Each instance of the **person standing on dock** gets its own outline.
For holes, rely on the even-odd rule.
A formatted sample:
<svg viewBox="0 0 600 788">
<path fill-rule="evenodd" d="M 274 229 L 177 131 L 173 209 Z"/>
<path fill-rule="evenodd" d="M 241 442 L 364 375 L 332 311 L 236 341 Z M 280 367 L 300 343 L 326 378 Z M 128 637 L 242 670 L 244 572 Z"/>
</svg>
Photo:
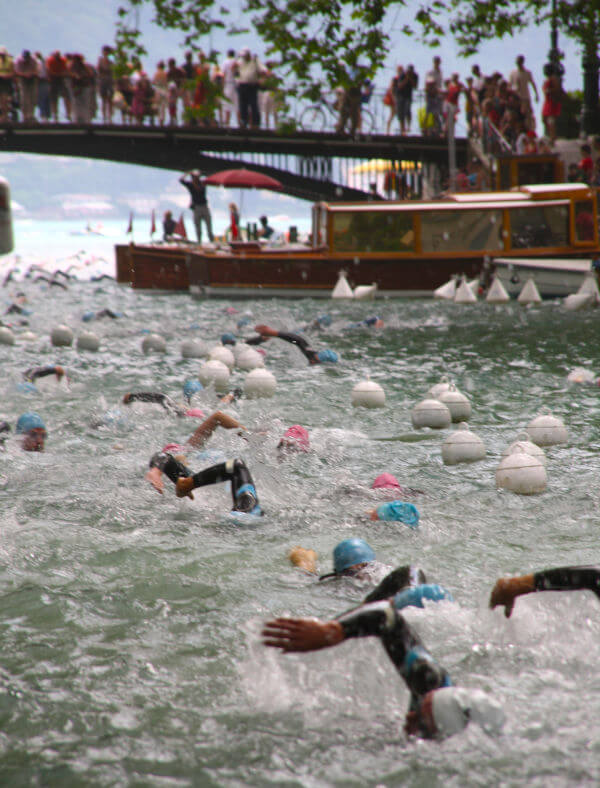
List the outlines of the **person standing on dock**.
<svg viewBox="0 0 600 788">
<path fill-rule="evenodd" d="M 179 180 L 181 184 L 185 186 L 189 191 L 191 200 L 190 207 L 193 213 L 193 217 L 197 236 L 198 243 L 202 243 L 202 221 L 206 224 L 207 231 L 210 242 L 214 241 L 211 215 L 206 194 L 206 186 L 204 182 L 201 178 L 199 170 L 193 170 L 185 173 Z"/>
</svg>

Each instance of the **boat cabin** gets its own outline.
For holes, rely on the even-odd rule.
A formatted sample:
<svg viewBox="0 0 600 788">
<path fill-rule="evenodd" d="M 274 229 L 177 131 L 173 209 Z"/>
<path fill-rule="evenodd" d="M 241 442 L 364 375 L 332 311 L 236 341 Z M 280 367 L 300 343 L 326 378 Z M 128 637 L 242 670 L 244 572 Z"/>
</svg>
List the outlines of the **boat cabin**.
<svg viewBox="0 0 600 788">
<path fill-rule="evenodd" d="M 313 206 L 312 222 L 313 244 L 332 256 L 346 257 L 350 254 L 402 258 L 426 257 L 467 258 L 495 254 L 536 254 L 546 256 L 577 252 L 590 255 L 598 246 L 598 231 L 596 197 L 594 191 L 585 184 L 559 183 L 555 184 L 523 186 L 504 192 L 458 193 L 442 201 L 412 201 L 357 203 L 318 203 Z"/>
</svg>

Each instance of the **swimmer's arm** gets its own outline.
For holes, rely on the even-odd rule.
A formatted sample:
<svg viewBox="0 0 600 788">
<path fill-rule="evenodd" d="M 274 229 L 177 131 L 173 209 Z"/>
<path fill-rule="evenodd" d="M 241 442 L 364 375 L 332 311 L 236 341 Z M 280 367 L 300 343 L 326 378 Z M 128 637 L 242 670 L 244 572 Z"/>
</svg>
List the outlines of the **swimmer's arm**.
<svg viewBox="0 0 600 788">
<path fill-rule="evenodd" d="M 244 340 L 247 345 L 258 345 L 264 343 L 271 337 L 267 336 L 259 335 L 258 336 L 249 338 Z"/>
<path fill-rule="evenodd" d="M 308 573 L 316 575 L 317 571 L 316 563 L 318 555 L 314 550 L 304 548 L 300 546 L 296 546 L 288 553 L 288 557 L 292 565 Z"/>
<path fill-rule="evenodd" d="M 128 405 L 135 401 L 160 404 L 167 412 L 173 412 L 180 416 L 184 415 L 184 411 L 166 395 L 164 393 L 156 392 L 136 392 L 124 394 L 123 403 Z"/>
<path fill-rule="evenodd" d="M 162 474 L 164 474 L 176 485 L 178 478 L 190 476 L 192 472 L 183 462 L 167 452 L 158 452 L 152 456 L 149 465 L 149 470 L 144 477 L 159 493 L 163 493 L 164 486 L 162 480 Z"/>
<path fill-rule="evenodd" d="M 323 649 L 336 645 L 344 640 L 345 636 L 343 628 L 339 621 L 324 621 L 313 618 L 279 618 L 265 622 L 262 631 L 263 644 L 268 647 L 277 648 L 284 652 L 303 652 Z"/>
<path fill-rule="evenodd" d="M 497 581 L 491 593 L 490 602 L 490 607 L 505 606 L 505 617 L 510 617 L 517 596 L 539 591 L 547 591 L 590 590 L 600 598 L 600 569 L 588 566 L 580 567 L 562 567 L 545 570 L 533 574 L 511 578 L 502 578 Z"/>
<path fill-rule="evenodd" d="M 393 596 L 401 590 L 406 587 L 407 571 L 405 566 L 396 569 L 386 575 L 376 588 L 371 591 L 364 599 L 364 603 L 368 603 L 388 599 Z"/>
<path fill-rule="evenodd" d="M 242 430 L 246 429 L 236 419 L 220 411 L 216 411 L 203 422 L 198 427 L 186 443 L 195 448 L 199 448 L 203 446 L 218 426 L 228 429 L 240 428 Z"/>
</svg>

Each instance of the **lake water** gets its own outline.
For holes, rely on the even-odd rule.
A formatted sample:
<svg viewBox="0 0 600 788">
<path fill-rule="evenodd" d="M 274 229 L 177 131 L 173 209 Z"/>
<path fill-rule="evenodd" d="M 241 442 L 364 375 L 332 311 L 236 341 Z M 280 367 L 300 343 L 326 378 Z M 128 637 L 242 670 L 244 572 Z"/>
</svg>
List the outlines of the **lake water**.
<svg viewBox="0 0 600 788">
<path fill-rule="evenodd" d="M 221 430 L 212 437 L 209 456 L 188 458 L 195 470 L 220 457 L 242 456 L 253 475 L 266 516 L 254 525 L 237 525 L 228 518 L 229 494 L 223 485 L 196 491 L 194 501 L 177 499 L 168 480 L 162 497 L 143 480 L 150 456 L 168 442 L 185 440 L 195 425 L 150 405 L 122 406 L 126 391 L 160 390 L 180 400 L 183 381 L 197 373 L 201 361 L 181 359 L 180 343 L 196 336 L 213 345 L 240 320 L 225 301 L 195 301 L 186 295 L 138 294 L 107 280 L 71 282 L 65 291 L 33 277 L 2 288 L 4 307 L 23 292 L 31 313 L 26 327 L 14 315 L 16 345 L 1 345 L 0 417 L 14 425 L 20 413 L 32 409 L 43 415 L 49 434 L 44 454 L 24 454 L 10 439 L 0 457 L 0 633 L 0 780 L 4 785 L 299 786 L 577 786 L 597 784 L 600 744 L 596 719 L 600 701 L 600 605 L 590 592 L 534 595 L 520 599 L 510 620 L 486 606 L 496 577 L 556 565 L 598 563 L 600 410 L 598 388 L 568 384 L 567 372 L 580 365 L 600 374 L 597 311 L 571 313 L 554 301 L 532 308 L 394 300 L 363 303 L 261 300 L 233 304 L 252 319 L 292 330 L 327 310 L 333 317 L 329 329 L 308 335 L 316 347 L 333 347 L 342 357 L 338 366 L 309 368 L 298 350 L 280 341 L 266 344 L 267 365 L 279 382 L 273 399 L 242 400 L 231 410 L 252 432 L 248 441 Z M 350 535 L 367 538 L 380 560 L 393 566 L 412 561 L 453 592 L 456 602 L 406 612 L 428 646 L 460 685 L 484 688 L 501 701 L 507 717 L 502 735 L 492 738 L 475 725 L 442 743 L 407 740 L 402 729 L 408 694 L 377 640 L 354 640 L 320 653 L 286 657 L 264 649 L 258 636 L 263 620 L 282 613 L 331 617 L 354 605 L 363 592 L 350 584 L 318 584 L 288 565 L 287 551 L 298 544 L 318 550 L 320 571 L 329 571 L 334 544 Z M 470 426 L 486 443 L 487 457 L 474 465 L 443 466 L 440 444 L 449 431 L 412 430 L 410 409 L 444 373 L 453 379 L 474 405 Z M 569 430 L 569 444 L 548 449 L 548 487 L 542 495 L 524 497 L 495 489 L 494 474 L 503 450 L 544 406 L 563 419 Z M 79 272 L 112 268 L 113 238 L 69 236 L 69 228 L 33 222 L 16 227 L 20 271 L 39 255 L 49 269 L 102 256 Z M 369 521 L 364 512 L 382 500 L 369 486 L 383 470 L 395 474 L 402 484 L 422 489 L 419 529 Z M 102 344 L 98 354 L 51 346 L 48 333 L 57 323 L 97 332 Z M 312 452 L 278 463 L 275 448 L 283 429 L 297 422 L 309 428 Z M 368 375 L 384 387 L 387 407 L 373 411 L 350 407 L 352 387 Z M 44 377 L 36 394 L 20 390 L 21 373 L 30 366 L 60 362 L 68 371 L 68 386 Z M 165 355 L 143 355 L 140 344 L 147 330 L 160 332 L 168 343 Z M 383 330 L 345 330 L 346 325 L 376 312 L 386 321 Z M 119 320 L 82 323 L 82 313 L 109 307 L 124 314 Z M 217 397 L 209 391 L 196 403 L 209 412 Z M 0 262 L 1 278 L 16 261 L 12 255 Z M 235 371 L 231 384 L 243 384 L 243 373 Z"/>
</svg>

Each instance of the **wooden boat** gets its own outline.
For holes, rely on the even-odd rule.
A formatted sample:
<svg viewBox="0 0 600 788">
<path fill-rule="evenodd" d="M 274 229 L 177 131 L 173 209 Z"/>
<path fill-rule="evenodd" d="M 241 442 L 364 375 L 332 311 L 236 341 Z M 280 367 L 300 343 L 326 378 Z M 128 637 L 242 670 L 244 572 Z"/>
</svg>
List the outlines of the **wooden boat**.
<svg viewBox="0 0 600 788">
<path fill-rule="evenodd" d="M 542 298 L 551 298 L 564 297 L 577 292 L 583 283 L 586 276 L 595 271 L 592 258 L 570 259 L 563 259 L 552 258 L 544 259 L 522 258 L 492 258 L 492 268 L 510 296 L 518 296 L 528 279 L 532 278 Z"/>
<path fill-rule="evenodd" d="M 599 254 L 596 195 L 586 184 L 554 184 L 522 187 L 505 192 L 455 194 L 443 200 L 345 203 L 316 203 L 312 210 L 312 245 L 266 246 L 256 241 L 233 243 L 221 246 L 131 245 L 117 250 L 117 280 L 137 288 L 188 289 L 197 297 L 329 297 L 343 268 L 352 287 L 377 283 L 377 296 L 426 297 L 458 272 L 472 278 L 480 274 L 484 261 L 492 257 L 566 258 L 591 257 Z"/>
</svg>

